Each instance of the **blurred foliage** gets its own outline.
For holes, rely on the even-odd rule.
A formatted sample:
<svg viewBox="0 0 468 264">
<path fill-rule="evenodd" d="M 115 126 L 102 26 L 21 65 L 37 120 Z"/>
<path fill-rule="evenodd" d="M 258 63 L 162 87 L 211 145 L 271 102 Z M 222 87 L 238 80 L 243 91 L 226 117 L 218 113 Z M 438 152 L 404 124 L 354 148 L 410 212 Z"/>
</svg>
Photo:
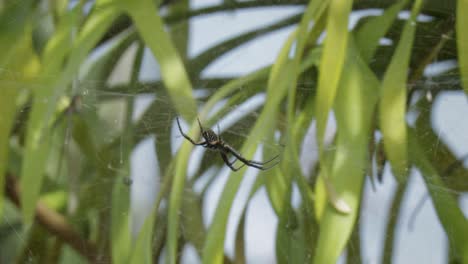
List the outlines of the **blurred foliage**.
<svg viewBox="0 0 468 264">
<path fill-rule="evenodd" d="M 456 199 L 468 190 L 468 171 L 463 165 L 464 160 L 455 154 L 433 128 L 431 120 L 434 99 L 448 91 L 468 92 L 468 1 L 407 1 L 284 1 L 268 0 L 246 1 L 221 1 L 216 5 L 191 10 L 189 0 L 153 1 L 149 0 L 33 1 L 0 1 L 0 90 L 0 262 L 75 263 L 89 262 L 138 263 L 158 263 L 163 252 L 167 263 L 180 262 L 184 245 L 191 244 L 203 263 L 245 263 L 246 213 L 250 200 L 260 188 L 265 188 L 272 208 L 277 216 L 276 257 L 278 263 L 335 263 L 347 248 L 349 264 L 362 261 L 358 225 L 365 177 L 381 181 L 383 166 L 389 165 L 399 183 L 388 220 L 383 262 L 391 263 L 398 215 L 410 173 L 414 169 L 421 173 L 438 217 L 448 239 L 449 263 L 468 263 L 468 222 Z M 189 122 L 187 133 L 193 138 L 200 137 L 196 116 L 206 128 L 212 126 L 251 98 L 261 93 L 266 98 L 262 106 L 246 111 L 222 136 L 248 158 L 253 157 L 262 142 L 264 161 L 281 152 L 279 165 L 257 175 L 237 228 L 234 260 L 224 253 L 227 223 L 247 167 L 229 174 L 212 220 L 207 222 L 202 212 L 207 190 L 225 166 L 217 156 L 201 154 L 201 162 L 188 174 L 188 166 L 193 146 L 185 139 L 175 155 L 171 133 L 176 115 Z M 203 16 L 262 8 L 297 6 L 302 12 L 241 34 L 232 36 L 193 57 L 189 57 L 190 21 Z M 138 145 L 147 138 L 155 138 L 158 190 L 154 207 L 138 232 L 131 231 L 130 174 L 130 157 Z M 273 63 L 244 76 L 206 77 L 203 73 L 207 67 L 226 54 L 265 35 L 294 26 Z M 312 164 L 300 164 L 301 155 L 309 156 L 313 149 L 304 141 L 310 124 L 316 124 L 319 159 Z M 145 47 L 155 57 L 159 67 L 154 73 L 156 81 L 142 81 Z M 429 77 L 423 74 L 428 65 L 441 60 L 457 60 L 457 67 Z M 379 7 L 383 12 L 376 16 L 364 16 L 350 32 L 348 18 L 352 12 Z M 325 140 L 325 129 L 333 112 L 337 128 L 331 143 Z M 154 98 L 141 115 L 135 115 L 139 98 Z M 291 201 L 294 186 L 298 187 L 301 202 L 297 208 Z M 407 19 L 397 19 L 398 13 L 404 10 L 411 12 Z M 392 45 L 378 45 L 381 38 L 386 38 Z M 429 20 L 417 19 L 419 14 L 431 16 Z M 325 31 L 325 41 L 317 42 Z"/>
</svg>

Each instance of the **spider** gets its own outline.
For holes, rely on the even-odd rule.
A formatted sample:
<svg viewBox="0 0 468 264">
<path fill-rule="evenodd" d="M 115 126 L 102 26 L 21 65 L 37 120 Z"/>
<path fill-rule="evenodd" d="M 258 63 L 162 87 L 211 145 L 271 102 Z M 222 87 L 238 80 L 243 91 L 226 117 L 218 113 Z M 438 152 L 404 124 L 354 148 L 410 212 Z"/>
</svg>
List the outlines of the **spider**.
<svg viewBox="0 0 468 264">
<path fill-rule="evenodd" d="M 183 137 L 190 141 L 194 145 L 198 146 L 202 146 L 209 149 L 214 150 L 219 152 L 225 164 L 233 171 L 237 171 L 246 165 L 252 167 L 262 170 L 267 170 L 271 168 L 279 163 L 279 160 L 270 165 L 265 167 L 265 165 L 275 160 L 280 155 L 277 155 L 265 162 L 260 162 L 244 158 L 241 154 L 228 144 L 224 142 L 219 134 L 219 125 L 218 128 L 218 135 L 213 130 L 209 129 L 204 129 L 201 124 L 200 120 L 197 118 L 203 140 L 199 142 L 196 142 L 182 131 L 179 121 L 179 117 L 176 117 L 177 122 L 179 130 Z M 233 164 L 238 160 L 243 163 L 243 164 L 236 168 Z M 234 155 L 235 159 L 231 162 L 228 158 L 228 154 Z"/>
</svg>

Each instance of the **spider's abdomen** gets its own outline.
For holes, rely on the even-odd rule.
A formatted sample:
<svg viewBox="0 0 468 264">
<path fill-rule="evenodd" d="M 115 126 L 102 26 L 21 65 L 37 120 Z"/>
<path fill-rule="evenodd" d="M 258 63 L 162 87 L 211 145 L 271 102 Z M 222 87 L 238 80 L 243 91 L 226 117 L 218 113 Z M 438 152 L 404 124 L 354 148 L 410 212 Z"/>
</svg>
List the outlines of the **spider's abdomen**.
<svg viewBox="0 0 468 264">
<path fill-rule="evenodd" d="M 202 135 L 204 139 L 205 139 L 208 144 L 208 146 L 213 145 L 214 145 L 218 144 L 219 140 L 219 138 L 214 131 L 210 130 L 207 130 L 203 131 Z"/>
</svg>

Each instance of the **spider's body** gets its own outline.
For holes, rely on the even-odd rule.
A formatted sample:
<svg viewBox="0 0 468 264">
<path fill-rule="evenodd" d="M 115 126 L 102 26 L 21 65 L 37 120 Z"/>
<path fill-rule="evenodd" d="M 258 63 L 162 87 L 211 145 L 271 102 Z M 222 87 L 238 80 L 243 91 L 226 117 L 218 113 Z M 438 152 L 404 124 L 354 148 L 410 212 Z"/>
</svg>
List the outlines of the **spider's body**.
<svg viewBox="0 0 468 264">
<path fill-rule="evenodd" d="M 205 147 L 212 149 L 217 149 L 220 142 L 218 135 L 212 130 L 211 129 L 207 129 L 202 132 L 202 136 L 204 139 L 206 143 L 204 146 Z"/>
<path fill-rule="evenodd" d="M 178 117 L 176 118 L 179 130 L 183 137 L 190 141 L 193 145 L 197 145 L 205 147 L 212 150 L 218 151 L 226 165 L 233 171 L 237 171 L 246 165 L 252 167 L 262 170 L 266 170 L 276 165 L 279 161 L 275 162 L 269 166 L 265 167 L 265 165 L 276 159 L 280 155 L 277 155 L 271 159 L 265 162 L 260 162 L 246 159 L 232 147 L 224 142 L 220 136 L 210 129 L 204 129 L 197 118 L 201 132 L 201 136 L 203 137 L 203 141 L 199 142 L 196 142 L 184 133 L 181 128 Z M 233 164 L 238 160 L 243 163 L 243 164 L 236 168 Z M 229 154 L 233 155 L 235 158 L 231 163 L 227 156 Z"/>
</svg>

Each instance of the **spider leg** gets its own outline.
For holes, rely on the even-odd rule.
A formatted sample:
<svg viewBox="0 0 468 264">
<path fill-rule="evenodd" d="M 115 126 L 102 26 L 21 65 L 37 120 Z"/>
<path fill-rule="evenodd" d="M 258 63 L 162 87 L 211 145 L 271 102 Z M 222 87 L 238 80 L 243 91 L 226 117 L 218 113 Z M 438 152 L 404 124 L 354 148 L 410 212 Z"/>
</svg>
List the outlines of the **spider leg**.
<svg viewBox="0 0 468 264">
<path fill-rule="evenodd" d="M 273 167 L 279 163 L 279 161 L 277 161 L 274 163 L 270 165 L 265 167 L 264 165 L 260 165 L 250 162 L 252 161 L 246 160 L 247 162 L 246 161 L 245 165 L 256 168 L 262 170 L 267 170 Z"/>
<path fill-rule="evenodd" d="M 239 159 L 235 158 L 233 159 L 235 160 L 229 161 L 229 160 L 228 158 L 228 163 L 232 165 Z M 225 153 L 224 154 L 227 158 L 227 154 Z"/>
<path fill-rule="evenodd" d="M 204 130 L 198 117 L 197 116 L 197 120 L 201 131 L 203 132 Z"/>
<path fill-rule="evenodd" d="M 229 157 L 228 156 L 230 153 L 231 152 L 224 148 L 222 149 L 221 149 L 218 151 L 226 157 L 226 158 L 225 162 L 226 160 L 229 164 L 233 165 L 233 164 L 238 161 L 238 158 L 234 156 L 234 159 L 231 161 L 229 161 Z M 224 144 L 223 146 L 225 146 Z"/>
<path fill-rule="evenodd" d="M 179 130 L 183 137 L 190 141 L 193 145 L 202 145 L 206 144 L 206 141 L 196 142 L 183 132 L 180 125 L 179 119 L 177 116 L 176 119 L 178 126 Z M 201 128 L 201 124 L 200 126 L 200 127 L 203 132 L 202 126 Z"/>
<path fill-rule="evenodd" d="M 226 144 L 224 146 L 227 152 L 231 153 L 234 156 L 243 163 L 248 166 L 256 168 L 262 170 L 267 170 L 271 168 L 279 163 L 279 160 L 276 160 L 279 156 L 280 155 L 277 155 L 272 158 L 271 159 L 264 162 L 255 161 L 253 160 L 249 160 L 245 158 L 233 148 Z M 275 160 L 277 161 L 269 166 L 265 167 L 265 165 Z"/>
<path fill-rule="evenodd" d="M 237 171 L 246 165 L 245 163 L 240 166 L 236 168 L 232 165 L 238 160 L 236 159 L 232 162 L 230 162 L 228 158 L 224 152 L 220 152 L 220 154 L 223 160 L 228 167 L 233 171 Z"/>
<path fill-rule="evenodd" d="M 250 163 L 255 164 L 261 165 L 265 165 L 271 162 L 272 161 L 273 161 L 279 157 L 279 154 L 270 159 L 266 161 L 262 162 L 255 161 L 251 160 L 249 160 Z"/>
<path fill-rule="evenodd" d="M 235 163 L 238 159 L 236 158 L 231 162 L 229 162 L 231 165 Z"/>
</svg>

